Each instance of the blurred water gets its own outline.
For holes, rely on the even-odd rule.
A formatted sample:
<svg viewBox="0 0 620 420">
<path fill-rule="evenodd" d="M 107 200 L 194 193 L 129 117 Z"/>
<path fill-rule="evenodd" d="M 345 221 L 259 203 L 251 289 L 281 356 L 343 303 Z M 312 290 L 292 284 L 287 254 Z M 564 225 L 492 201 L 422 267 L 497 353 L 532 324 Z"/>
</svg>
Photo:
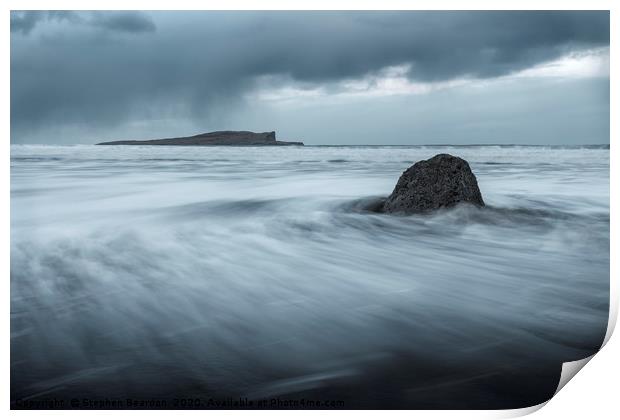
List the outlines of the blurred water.
<svg viewBox="0 0 620 420">
<path fill-rule="evenodd" d="M 467 147 L 282 147 L 26 146 L 11 146 L 11 401 L 52 398 L 238 398 L 312 398 L 344 400 L 346 408 L 511 408 L 535 404 L 550 397 L 558 383 L 561 362 L 589 356 L 600 346 L 606 329 L 609 297 L 609 148 L 576 148 L 475 146 Z M 466 206 L 428 216 L 396 217 L 365 211 L 370 201 L 389 195 L 399 176 L 412 162 L 448 152 L 469 161 L 488 207 L 479 209 Z"/>
</svg>

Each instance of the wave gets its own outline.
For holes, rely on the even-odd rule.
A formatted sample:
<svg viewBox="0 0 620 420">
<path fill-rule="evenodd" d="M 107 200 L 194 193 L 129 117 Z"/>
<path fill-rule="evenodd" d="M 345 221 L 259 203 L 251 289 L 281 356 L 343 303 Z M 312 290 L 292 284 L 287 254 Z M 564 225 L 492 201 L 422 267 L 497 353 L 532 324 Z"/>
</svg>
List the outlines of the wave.
<svg viewBox="0 0 620 420">
<path fill-rule="evenodd" d="M 539 403 L 555 391 L 562 362 L 588 356 L 601 345 L 607 323 L 609 304 L 609 190 L 608 153 L 599 150 L 550 152 L 539 149 L 458 149 L 471 161 L 488 205 L 484 209 L 463 205 L 426 215 L 394 216 L 376 211 L 408 163 L 435 151 L 410 148 L 196 149 L 102 148 L 80 147 L 12 147 L 12 157 L 55 157 L 55 161 L 14 160 L 11 175 L 11 398 L 136 398 L 212 397 L 254 395 L 258 398 L 330 398 L 346 400 L 348 408 L 444 408 L 447 400 L 462 408 L 508 408 Z M 507 162 L 513 166 L 485 165 L 474 162 Z M 355 164 L 331 164 L 326 161 L 344 159 Z M 230 159 L 220 165 L 208 160 Z"/>
</svg>

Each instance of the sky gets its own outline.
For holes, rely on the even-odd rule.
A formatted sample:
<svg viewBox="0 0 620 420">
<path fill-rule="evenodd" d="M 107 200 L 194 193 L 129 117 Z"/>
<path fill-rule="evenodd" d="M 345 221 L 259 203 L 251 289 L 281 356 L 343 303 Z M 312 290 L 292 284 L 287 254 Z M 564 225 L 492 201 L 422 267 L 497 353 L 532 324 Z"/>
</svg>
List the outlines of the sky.
<svg viewBox="0 0 620 420">
<path fill-rule="evenodd" d="M 222 130 L 276 131 L 278 140 L 302 141 L 309 145 L 330 144 L 609 144 L 609 13 L 605 11 L 315 12 L 271 12 L 11 11 L 11 143 L 90 144 L 102 141 L 172 137 Z"/>
</svg>

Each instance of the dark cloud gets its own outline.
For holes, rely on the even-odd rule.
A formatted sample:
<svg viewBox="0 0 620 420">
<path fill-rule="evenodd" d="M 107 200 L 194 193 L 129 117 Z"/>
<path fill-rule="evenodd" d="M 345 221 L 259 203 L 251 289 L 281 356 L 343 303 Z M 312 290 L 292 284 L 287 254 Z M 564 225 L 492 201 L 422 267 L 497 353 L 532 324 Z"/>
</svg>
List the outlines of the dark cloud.
<svg viewBox="0 0 620 420">
<path fill-rule="evenodd" d="M 12 11 L 10 18 L 10 27 L 11 33 L 19 33 L 26 35 L 30 33 L 39 22 L 47 20 L 54 20 L 58 21 L 67 20 L 73 22 L 79 21 L 80 20 L 78 16 L 75 12 L 67 11 Z"/>
<path fill-rule="evenodd" d="M 35 27 L 38 23 L 46 21 L 66 21 L 72 24 L 79 24 L 88 25 L 114 31 L 135 33 L 142 32 L 151 32 L 156 29 L 155 25 L 148 15 L 142 12 L 130 11 L 112 11 L 102 12 L 98 11 L 90 12 L 60 11 L 12 11 L 10 24 L 12 33 L 19 33 L 23 35 L 28 35 Z"/>
<path fill-rule="evenodd" d="M 517 12 L 149 12 L 109 12 L 56 14 L 48 12 L 11 13 L 11 107 L 12 139 L 29 130 L 58 124 L 91 126 L 117 124 L 134 118 L 155 119 L 170 112 L 191 113 L 199 119 L 232 103 L 254 87 L 258 76 L 274 75 L 306 84 L 329 83 L 363 76 L 393 65 L 411 64 L 410 78 L 419 81 L 441 81 L 464 77 L 491 78 L 522 70 L 572 52 L 609 45 L 609 13 L 592 11 Z M 42 20 L 56 20 L 55 32 L 45 33 L 45 27 L 32 31 Z M 118 36 L 141 31 L 142 36 Z"/>
<path fill-rule="evenodd" d="M 155 31 L 156 27 L 153 21 L 146 14 L 135 12 L 120 12 L 95 12 L 91 20 L 92 25 L 115 31 L 129 32 L 134 33 Z"/>
</svg>

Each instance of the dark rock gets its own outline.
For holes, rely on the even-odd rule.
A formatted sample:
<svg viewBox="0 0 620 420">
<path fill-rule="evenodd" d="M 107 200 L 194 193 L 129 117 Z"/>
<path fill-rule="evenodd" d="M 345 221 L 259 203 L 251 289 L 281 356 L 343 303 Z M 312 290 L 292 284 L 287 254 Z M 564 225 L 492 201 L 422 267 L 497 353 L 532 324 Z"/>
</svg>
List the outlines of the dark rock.
<svg viewBox="0 0 620 420">
<path fill-rule="evenodd" d="M 293 142 L 277 141 L 275 131 L 261 133 L 257 133 L 246 131 L 218 131 L 216 132 L 204 133 L 188 137 L 169 138 L 149 140 L 124 140 L 98 143 L 98 145 L 162 145 L 193 146 L 279 146 L 298 145 L 303 146 L 303 142 Z"/>
<path fill-rule="evenodd" d="M 388 197 L 383 206 L 383 211 L 387 213 L 403 213 L 408 214 L 432 211 L 444 207 L 451 207 L 459 203 L 465 202 L 481 206 L 485 206 L 475 176 L 472 172 L 468 163 L 464 159 L 447 154 L 439 154 L 430 159 L 419 161 L 405 171 L 400 177 L 392 194 Z"/>
</svg>

